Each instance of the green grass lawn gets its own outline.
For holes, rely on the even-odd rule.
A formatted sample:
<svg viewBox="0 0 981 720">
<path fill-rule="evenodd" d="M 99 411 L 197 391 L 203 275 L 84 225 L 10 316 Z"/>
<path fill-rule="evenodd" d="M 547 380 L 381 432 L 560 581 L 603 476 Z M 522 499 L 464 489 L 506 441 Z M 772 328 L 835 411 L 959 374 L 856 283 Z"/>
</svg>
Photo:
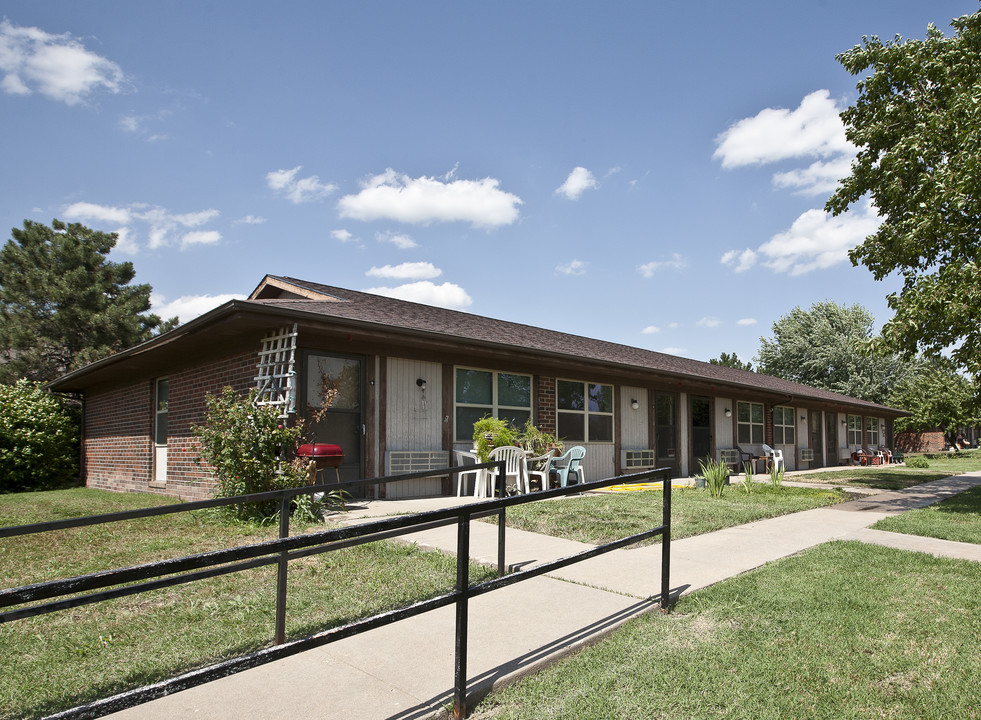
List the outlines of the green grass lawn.
<svg viewBox="0 0 981 720">
<path fill-rule="evenodd" d="M 899 515 L 881 520 L 871 527 L 874 529 L 962 542 L 981 544 L 981 487 L 977 487 L 931 506 L 905 512 Z"/>
<path fill-rule="evenodd" d="M 935 454 L 926 456 L 930 467 L 923 469 L 906 467 L 902 465 L 873 466 L 869 467 L 853 466 L 840 469 L 808 474 L 796 474 L 787 478 L 797 482 L 809 482 L 873 488 L 887 490 L 901 489 L 926 482 L 967 472 L 981 471 L 981 452 L 972 451 L 958 454 Z"/>
<path fill-rule="evenodd" d="M 650 529 L 660 523 L 662 515 L 662 491 L 649 491 L 591 494 L 517 506 L 507 510 L 507 526 L 591 544 L 601 544 Z M 762 519 L 837 503 L 847 499 L 840 491 L 790 487 L 756 483 L 751 494 L 736 485 L 728 487 L 721 498 L 712 498 L 706 489 L 684 488 L 672 489 L 672 538 L 677 539 L 705 533 Z"/>
<path fill-rule="evenodd" d="M 268 567 L 0 625 L 0 657 L 4 658 L 0 681 L 0 718 L 34 718 L 270 645 L 274 629 L 276 568 Z M 397 543 L 379 542 L 290 562 L 287 634 L 292 639 L 452 590 L 455 580 L 455 558 Z M 197 512 L 0 540 L 0 580 L 5 588 L 275 538 L 278 530 L 221 523 L 210 513 Z M 0 525 L 10 525 L 108 512 L 170 502 L 155 496 L 113 493 L 84 489 L 0 496 Z M 473 582 L 493 577 L 489 568 L 471 565 Z"/>
<path fill-rule="evenodd" d="M 491 694 L 474 708 L 473 720 L 575 718 L 579 720 L 708 719 L 783 720 L 787 718 L 860 719 L 981 718 L 981 655 L 978 651 L 981 621 L 977 608 L 981 579 L 977 564 L 855 543 L 831 542 L 681 598 L 671 614 L 652 613 L 629 623 L 606 639 L 553 666 Z"/>
</svg>

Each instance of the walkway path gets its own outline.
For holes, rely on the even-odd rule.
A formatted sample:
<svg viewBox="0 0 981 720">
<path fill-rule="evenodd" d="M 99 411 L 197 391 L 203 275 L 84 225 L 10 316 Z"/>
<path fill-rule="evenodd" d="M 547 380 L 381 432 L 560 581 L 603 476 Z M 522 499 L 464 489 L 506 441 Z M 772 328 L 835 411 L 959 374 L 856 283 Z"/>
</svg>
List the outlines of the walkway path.
<svg viewBox="0 0 981 720">
<path fill-rule="evenodd" d="M 288 716 L 299 719 L 423 719 L 444 708 L 452 696 L 454 609 L 447 607 L 109 716 L 121 720 L 177 720 L 184 718 L 255 720 Z M 528 673 L 602 637 L 632 617 L 655 609 L 660 577 L 660 545 L 613 552 L 471 600 L 468 663 L 471 693 L 483 694 L 497 683 Z M 981 484 L 981 473 L 971 473 L 828 507 L 787 515 L 672 542 L 672 593 L 684 594 L 830 540 L 849 539 L 981 561 L 981 546 L 868 530 L 878 519 L 937 502 Z M 507 534 L 508 564 L 524 567 L 574 554 L 590 545 L 509 529 Z M 471 530 L 472 557 L 496 564 L 496 525 L 475 522 Z M 418 544 L 453 552 L 457 544 L 454 526 L 413 534 Z M 404 511 L 397 502 L 368 503 L 356 514 L 362 518 Z M 442 497 L 433 501 L 410 501 L 417 512 L 460 501 Z"/>
</svg>

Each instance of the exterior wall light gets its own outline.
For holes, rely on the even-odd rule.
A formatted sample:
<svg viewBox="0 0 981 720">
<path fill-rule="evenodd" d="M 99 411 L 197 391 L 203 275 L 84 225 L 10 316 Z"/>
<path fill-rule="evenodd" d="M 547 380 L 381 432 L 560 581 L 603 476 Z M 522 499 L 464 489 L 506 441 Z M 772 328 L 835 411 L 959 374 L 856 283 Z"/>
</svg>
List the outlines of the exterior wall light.
<svg viewBox="0 0 981 720">
<path fill-rule="evenodd" d="M 731 409 L 727 407 L 724 412 L 726 418 L 731 418 L 732 414 L 732 413 Z"/>
<path fill-rule="evenodd" d="M 422 379 L 423 378 L 419 378 L 416 380 L 416 384 L 421 390 L 425 390 L 426 386 L 426 380 Z"/>
<path fill-rule="evenodd" d="M 630 405 L 633 410 L 638 410 L 639 408 L 639 402 L 635 399 L 631 399 Z"/>
</svg>

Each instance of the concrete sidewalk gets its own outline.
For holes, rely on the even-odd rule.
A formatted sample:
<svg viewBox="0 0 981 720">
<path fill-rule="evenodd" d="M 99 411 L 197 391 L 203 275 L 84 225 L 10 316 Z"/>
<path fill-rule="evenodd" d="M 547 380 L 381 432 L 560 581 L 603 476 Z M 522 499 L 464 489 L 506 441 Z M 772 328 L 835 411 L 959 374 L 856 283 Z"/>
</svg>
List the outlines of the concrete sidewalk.
<svg viewBox="0 0 981 720">
<path fill-rule="evenodd" d="M 454 653 L 454 610 L 450 606 L 108 716 L 119 720 L 197 718 L 240 720 L 283 717 L 334 719 L 424 718 L 444 710 L 452 696 Z M 468 672 L 470 693 L 482 695 L 496 684 L 533 671 L 605 636 L 630 618 L 655 609 L 659 588 L 661 548 L 656 545 L 617 551 L 473 599 L 470 604 Z M 830 540 L 851 539 L 981 561 L 981 546 L 905 536 L 866 529 L 881 518 L 934 503 L 981 484 L 981 472 L 943 479 L 895 492 L 886 492 L 834 506 L 792 514 L 672 542 L 672 595 L 687 593 Z M 592 546 L 511 529 L 507 533 L 507 563 L 522 568 L 574 554 Z M 476 522 L 471 525 L 471 557 L 496 564 L 497 532 L 494 524 Z M 354 513 L 366 517 L 405 511 L 408 503 L 420 511 L 453 502 L 456 498 L 441 498 L 430 502 L 370 503 Z M 421 545 L 455 553 L 456 529 L 450 526 L 407 536 Z"/>
</svg>

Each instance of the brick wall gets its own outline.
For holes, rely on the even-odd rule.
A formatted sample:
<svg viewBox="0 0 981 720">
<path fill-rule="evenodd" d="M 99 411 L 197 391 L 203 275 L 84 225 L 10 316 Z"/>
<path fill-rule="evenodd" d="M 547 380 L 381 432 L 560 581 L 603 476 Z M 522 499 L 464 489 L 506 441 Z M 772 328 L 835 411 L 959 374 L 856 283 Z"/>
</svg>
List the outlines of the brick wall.
<svg viewBox="0 0 981 720">
<path fill-rule="evenodd" d="M 153 390 L 156 377 L 96 394 L 87 394 L 85 400 L 85 473 L 87 486 L 117 491 L 151 492 L 192 500 L 210 498 L 214 484 L 211 471 L 206 463 L 196 464 L 199 445 L 191 427 L 204 421 L 206 393 L 217 393 L 226 385 L 244 392 L 254 385 L 258 353 L 249 352 L 213 361 L 167 375 L 169 381 L 167 482 L 165 486 L 153 486 Z"/>
<path fill-rule="evenodd" d="M 535 423 L 537 428 L 543 432 L 555 435 L 557 431 L 556 406 L 556 380 L 552 377 L 536 376 L 536 382 L 538 390 L 537 399 L 537 405 L 535 409 Z"/>
<path fill-rule="evenodd" d="M 926 453 L 941 452 L 945 449 L 946 444 L 944 431 L 939 430 L 921 432 L 896 432 L 895 437 L 895 448 L 903 452 L 922 452 Z"/>
</svg>

